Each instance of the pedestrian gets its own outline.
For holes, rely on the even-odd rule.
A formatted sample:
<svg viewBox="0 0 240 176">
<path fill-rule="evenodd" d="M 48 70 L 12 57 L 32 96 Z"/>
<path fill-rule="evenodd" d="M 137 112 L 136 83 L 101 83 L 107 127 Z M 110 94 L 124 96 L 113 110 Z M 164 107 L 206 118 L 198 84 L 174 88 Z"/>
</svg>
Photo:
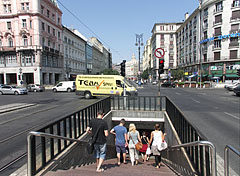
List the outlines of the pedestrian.
<svg viewBox="0 0 240 176">
<path fill-rule="evenodd" d="M 129 126 L 128 138 L 129 142 L 129 149 L 130 159 L 133 167 L 134 163 L 137 165 L 138 165 L 139 155 L 138 157 L 138 152 L 135 147 L 135 143 L 136 144 L 141 141 L 139 132 L 136 129 L 136 128 L 135 124 L 131 123 Z"/>
<path fill-rule="evenodd" d="M 127 139 L 127 130 L 125 126 L 124 128 L 125 122 L 125 120 L 123 119 L 121 119 L 119 125 L 115 126 L 110 132 L 110 133 L 114 134 L 116 138 L 115 140 L 115 144 L 117 155 L 117 164 L 120 165 L 120 155 L 122 151 L 123 157 L 123 163 L 126 164 L 127 164 L 126 159 L 126 147 L 128 146 Z"/>
<path fill-rule="evenodd" d="M 96 141 L 94 144 L 94 152 L 96 160 L 96 163 L 97 167 L 96 172 L 103 172 L 104 170 L 105 169 L 101 168 L 106 156 L 106 138 L 108 135 L 108 126 L 106 122 L 106 121 L 103 120 L 103 116 L 104 116 L 103 110 L 99 110 L 97 114 L 97 118 L 92 119 L 89 124 L 86 131 L 89 132 L 91 132 L 93 136 L 97 135 L 96 140 Z"/>
<path fill-rule="evenodd" d="M 165 133 L 163 134 L 164 133 L 160 130 L 160 126 L 159 124 L 155 124 L 155 130 L 151 132 L 150 144 L 151 142 L 152 144 L 152 149 L 151 147 L 152 152 L 155 157 L 155 160 L 156 168 L 160 168 L 161 164 L 161 153 L 158 149 L 157 145 L 163 141 L 164 141 L 165 135 L 166 135 Z"/>
<path fill-rule="evenodd" d="M 150 144 L 149 141 L 148 137 L 146 136 L 146 132 L 144 131 L 143 130 L 142 135 L 140 138 L 141 138 L 141 141 L 143 145 L 142 150 L 141 148 L 140 152 L 142 156 L 143 162 L 145 163 L 147 159 L 147 155 L 146 152 L 148 147 L 150 147 L 149 144 Z"/>
</svg>

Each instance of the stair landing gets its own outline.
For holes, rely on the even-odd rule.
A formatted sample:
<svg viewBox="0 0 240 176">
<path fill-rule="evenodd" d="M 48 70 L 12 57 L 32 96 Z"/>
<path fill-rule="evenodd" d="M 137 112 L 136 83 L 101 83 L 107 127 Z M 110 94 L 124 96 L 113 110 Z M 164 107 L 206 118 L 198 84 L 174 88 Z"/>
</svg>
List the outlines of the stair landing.
<svg viewBox="0 0 240 176">
<path fill-rule="evenodd" d="M 154 159 L 151 159 L 145 163 L 141 162 L 137 165 L 132 166 L 130 161 L 127 161 L 127 164 L 121 164 L 119 167 L 117 164 L 117 160 L 115 159 L 105 160 L 102 166 L 104 168 L 104 172 L 99 173 L 96 172 L 96 164 L 92 164 L 80 167 L 73 169 L 65 170 L 51 171 L 46 174 L 46 176 L 91 176 L 96 175 L 103 176 L 107 175 L 116 176 L 154 176 L 158 175 L 165 176 L 175 176 L 176 174 L 170 170 L 167 166 L 162 163 L 161 167 L 159 168 L 155 168 L 154 163 Z"/>
</svg>

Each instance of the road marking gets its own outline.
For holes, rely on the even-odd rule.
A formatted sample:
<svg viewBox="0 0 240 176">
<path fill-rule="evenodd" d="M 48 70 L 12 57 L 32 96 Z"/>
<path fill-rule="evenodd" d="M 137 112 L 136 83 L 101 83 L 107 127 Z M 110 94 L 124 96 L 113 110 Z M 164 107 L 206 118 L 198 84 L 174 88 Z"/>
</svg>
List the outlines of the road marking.
<svg viewBox="0 0 240 176">
<path fill-rule="evenodd" d="M 197 103 L 199 103 L 201 102 L 196 100 L 192 98 L 191 99 Z"/>
<path fill-rule="evenodd" d="M 178 95 L 182 95 L 180 93 L 176 93 Z"/>
<path fill-rule="evenodd" d="M 229 113 L 225 112 L 224 111 L 225 114 L 235 118 L 238 120 L 240 120 L 240 118 Z"/>
</svg>

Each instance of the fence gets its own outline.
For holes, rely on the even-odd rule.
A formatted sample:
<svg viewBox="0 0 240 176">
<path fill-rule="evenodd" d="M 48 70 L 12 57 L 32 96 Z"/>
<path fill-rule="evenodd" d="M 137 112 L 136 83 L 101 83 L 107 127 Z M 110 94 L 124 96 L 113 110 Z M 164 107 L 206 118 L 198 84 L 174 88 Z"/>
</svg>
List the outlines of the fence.
<svg viewBox="0 0 240 176">
<path fill-rule="evenodd" d="M 43 128 L 37 131 L 43 133 L 54 134 L 60 136 L 76 139 L 80 137 L 86 130 L 89 123 L 92 118 L 97 116 L 98 110 L 103 109 L 105 113 L 110 112 L 110 98 L 108 97 L 97 102 L 83 109 L 73 113 L 55 122 L 50 124 Z M 52 139 L 46 139 L 45 137 L 41 137 L 36 139 L 35 136 L 31 136 L 29 140 L 30 144 L 28 145 L 32 147 L 28 150 L 32 152 L 29 154 L 31 163 L 27 163 L 31 165 L 31 171 L 28 172 L 32 174 L 30 175 L 35 175 L 45 167 L 49 163 L 68 147 L 72 142 L 64 140 L 56 139 L 50 138 Z"/>
</svg>

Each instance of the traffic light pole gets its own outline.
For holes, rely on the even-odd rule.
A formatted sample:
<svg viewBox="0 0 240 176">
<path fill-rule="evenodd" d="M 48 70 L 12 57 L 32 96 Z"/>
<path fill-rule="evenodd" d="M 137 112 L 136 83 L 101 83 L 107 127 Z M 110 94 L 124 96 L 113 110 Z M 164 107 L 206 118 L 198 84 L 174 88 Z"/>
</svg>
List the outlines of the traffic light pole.
<svg viewBox="0 0 240 176">
<path fill-rule="evenodd" d="M 158 71 L 158 81 L 159 79 L 158 86 L 158 95 L 160 98 L 160 79 L 161 81 L 160 76 L 160 68 Z"/>
</svg>

